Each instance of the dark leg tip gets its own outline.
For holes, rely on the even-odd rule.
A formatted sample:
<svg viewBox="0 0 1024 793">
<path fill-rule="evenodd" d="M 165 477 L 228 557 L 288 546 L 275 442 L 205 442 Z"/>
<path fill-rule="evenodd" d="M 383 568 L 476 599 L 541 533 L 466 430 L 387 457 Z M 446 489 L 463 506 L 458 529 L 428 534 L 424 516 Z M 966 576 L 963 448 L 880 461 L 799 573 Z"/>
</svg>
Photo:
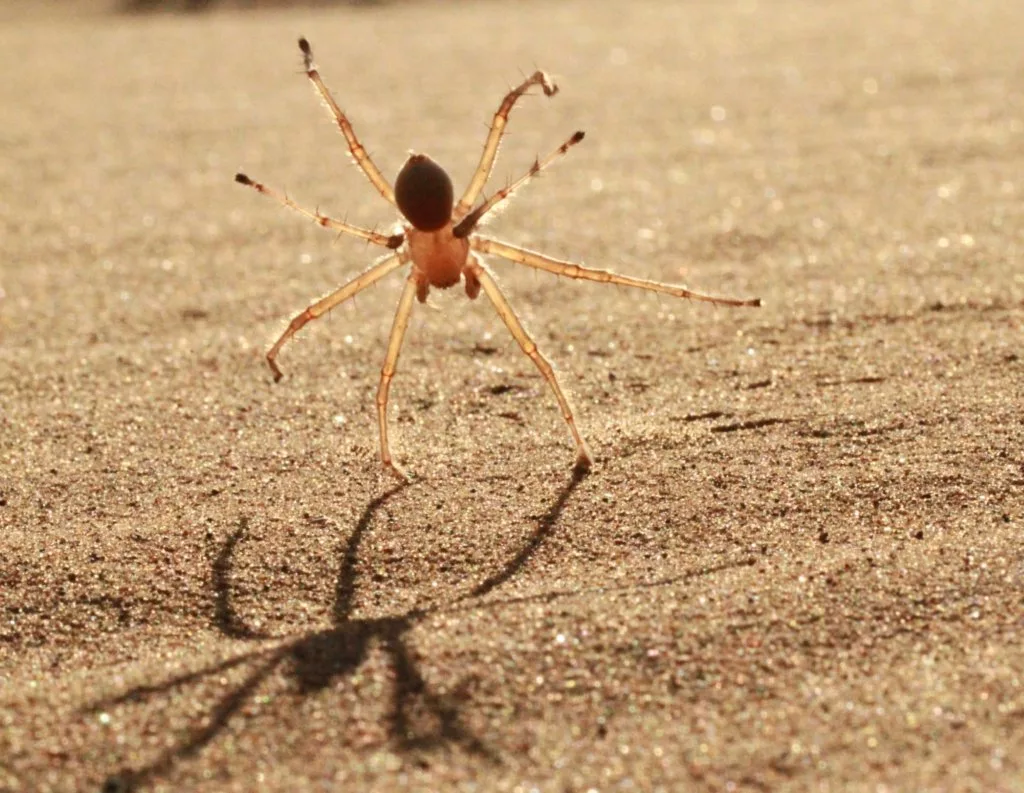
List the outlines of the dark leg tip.
<svg viewBox="0 0 1024 793">
<path fill-rule="evenodd" d="M 300 49 L 304 55 L 309 56 L 311 55 L 311 49 L 310 45 L 308 41 L 305 37 L 300 37 L 298 40 L 298 44 Z"/>
<path fill-rule="evenodd" d="M 591 472 L 593 464 L 593 460 L 589 453 L 584 454 L 582 453 L 578 455 L 572 470 L 572 474 L 574 479 L 578 480 L 583 478 Z"/>
<path fill-rule="evenodd" d="M 235 177 L 235 181 L 241 184 L 250 186 L 253 184 L 251 179 L 243 173 L 236 173 Z"/>
<path fill-rule="evenodd" d="M 578 143 L 584 139 L 585 135 L 584 131 L 580 130 L 575 133 L 572 137 L 571 142 L 574 144 Z"/>
</svg>

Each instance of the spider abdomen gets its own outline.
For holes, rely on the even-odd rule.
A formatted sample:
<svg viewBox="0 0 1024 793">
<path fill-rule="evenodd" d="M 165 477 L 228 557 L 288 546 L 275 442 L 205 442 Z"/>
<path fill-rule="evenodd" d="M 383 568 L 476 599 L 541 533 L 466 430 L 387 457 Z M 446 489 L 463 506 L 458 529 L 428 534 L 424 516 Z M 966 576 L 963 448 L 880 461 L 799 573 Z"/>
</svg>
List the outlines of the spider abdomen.
<svg viewBox="0 0 1024 793">
<path fill-rule="evenodd" d="M 425 154 L 411 154 L 397 176 L 395 184 L 395 200 L 400 211 L 415 228 L 422 231 L 437 231 L 446 225 L 451 219 L 454 202 L 454 193 L 452 181 L 446 171 Z"/>
</svg>

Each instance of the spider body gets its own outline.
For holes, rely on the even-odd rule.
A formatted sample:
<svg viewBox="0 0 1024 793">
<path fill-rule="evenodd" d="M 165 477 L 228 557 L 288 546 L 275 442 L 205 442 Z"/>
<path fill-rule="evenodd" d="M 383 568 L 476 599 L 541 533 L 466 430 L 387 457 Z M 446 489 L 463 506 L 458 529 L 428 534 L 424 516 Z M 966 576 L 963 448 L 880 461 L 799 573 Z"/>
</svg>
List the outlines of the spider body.
<svg viewBox="0 0 1024 793">
<path fill-rule="evenodd" d="M 417 297 L 420 303 L 425 302 L 429 287 L 444 289 L 454 286 L 467 272 L 466 267 L 470 254 L 469 241 L 457 238 L 453 234 L 453 227 L 450 221 L 446 225 L 435 231 L 422 231 L 413 227 L 405 229 L 408 249 L 417 283 Z M 469 295 L 474 298 L 479 291 L 478 286 L 476 292 Z M 470 280 L 467 280 L 467 293 L 469 293 Z"/>
<path fill-rule="evenodd" d="M 465 276 L 467 293 L 471 299 L 479 294 L 479 284 L 466 269 L 470 251 L 468 240 L 455 236 L 452 215 L 454 203 L 454 191 L 451 179 L 443 168 L 425 154 L 412 153 L 395 179 L 395 198 L 397 207 L 408 222 L 404 231 L 416 279 L 417 299 L 425 303 L 430 287 L 445 289 L 455 285 Z"/>
<path fill-rule="evenodd" d="M 628 286 L 699 301 L 734 306 L 760 306 L 761 300 L 711 296 L 675 285 L 628 276 L 560 260 L 473 233 L 486 216 L 533 177 L 584 139 L 584 132 L 576 132 L 547 157 L 536 160 L 524 176 L 476 204 L 489 177 L 514 102 L 536 84 L 550 97 L 559 89 L 539 70 L 506 94 L 492 121 L 479 164 L 459 202 L 455 202 L 452 181 L 442 167 L 424 154 L 411 154 L 398 174 L 393 188 L 374 164 L 313 64 L 311 48 L 305 39 L 299 39 L 306 74 L 347 141 L 353 159 L 381 195 L 399 211 L 406 221 L 400 233 L 385 235 L 304 209 L 291 199 L 239 172 L 235 180 L 275 199 L 326 228 L 360 238 L 391 251 L 368 270 L 312 304 L 294 318 L 266 355 L 276 382 L 283 376 L 275 360 L 282 346 L 305 325 L 402 266 L 411 263 L 395 315 L 376 396 L 381 458 L 384 466 L 401 477 L 407 477 L 392 459 L 388 437 L 387 411 L 389 391 L 415 299 L 424 303 L 431 287 L 446 289 L 463 280 L 467 296 L 473 300 L 483 290 L 525 355 L 531 359 L 552 390 L 576 446 L 576 465 L 579 470 L 588 470 L 594 459 L 576 424 L 572 407 L 546 357 L 541 353 L 480 257 L 484 254 L 570 278 Z"/>
</svg>

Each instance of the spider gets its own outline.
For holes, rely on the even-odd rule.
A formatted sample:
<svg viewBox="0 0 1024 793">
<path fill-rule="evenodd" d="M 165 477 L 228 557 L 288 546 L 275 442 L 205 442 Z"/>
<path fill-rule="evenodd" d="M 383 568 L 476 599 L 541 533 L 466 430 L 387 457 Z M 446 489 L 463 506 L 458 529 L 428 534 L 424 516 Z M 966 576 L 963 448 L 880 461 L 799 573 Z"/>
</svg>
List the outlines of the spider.
<svg viewBox="0 0 1024 793">
<path fill-rule="evenodd" d="M 576 470 L 588 471 L 594 458 L 576 423 L 571 405 L 549 361 L 539 350 L 479 255 L 486 254 L 566 277 L 627 286 L 705 302 L 734 306 L 761 306 L 760 298 L 741 299 L 703 294 L 681 286 L 632 277 L 564 261 L 474 233 L 484 219 L 526 183 L 585 138 L 579 130 L 543 159 L 537 158 L 525 175 L 476 204 L 490 175 L 513 104 L 533 86 L 539 86 L 547 97 L 557 94 L 558 88 L 543 71 L 537 71 L 506 94 L 493 118 L 483 148 L 481 159 L 462 197 L 455 203 L 453 184 L 447 172 L 426 154 L 411 153 L 391 186 L 358 139 L 351 124 L 320 77 L 308 40 L 298 39 L 306 75 L 346 139 L 353 159 L 382 197 L 398 209 L 404 220 L 398 233 L 382 234 L 303 208 L 286 195 L 237 172 L 235 180 L 275 200 L 324 227 L 362 239 L 391 251 L 362 274 L 315 302 L 295 316 L 265 356 L 277 383 L 283 375 L 275 360 L 283 345 L 306 325 L 404 265 L 412 263 L 394 317 L 376 397 L 382 464 L 404 481 L 409 478 L 393 459 L 388 438 L 387 410 L 389 391 L 415 299 L 425 303 L 430 288 L 447 289 L 462 280 L 468 298 L 475 299 L 482 289 L 525 355 L 533 361 L 553 392 L 576 446 Z"/>
</svg>

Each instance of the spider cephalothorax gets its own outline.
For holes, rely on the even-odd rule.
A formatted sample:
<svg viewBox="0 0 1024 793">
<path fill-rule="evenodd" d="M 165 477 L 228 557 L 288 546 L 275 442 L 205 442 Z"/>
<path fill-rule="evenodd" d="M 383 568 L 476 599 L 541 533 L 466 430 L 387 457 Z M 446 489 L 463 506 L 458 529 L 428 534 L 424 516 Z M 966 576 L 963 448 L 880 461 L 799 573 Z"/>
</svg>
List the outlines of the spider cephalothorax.
<svg viewBox="0 0 1024 793">
<path fill-rule="evenodd" d="M 576 132 L 547 157 L 537 160 L 525 175 L 474 207 L 490 175 L 512 105 L 531 87 L 538 84 L 548 97 L 558 90 L 545 73 L 537 71 L 505 96 L 493 119 L 478 167 L 457 204 L 449 175 L 435 162 L 424 154 L 412 154 L 400 170 L 393 189 L 363 148 L 348 120 L 320 78 L 307 40 L 299 39 L 306 73 L 347 141 L 352 157 L 381 195 L 399 210 L 407 222 L 400 233 L 385 235 L 307 210 L 283 195 L 239 172 L 235 180 L 274 198 L 323 226 L 394 251 L 362 274 L 297 314 L 266 355 L 276 382 L 282 375 L 275 358 L 286 341 L 308 322 L 320 316 L 405 264 L 412 263 L 393 323 L 376 398 L 382 463 L 401 477 L 405 476 L 391 456 L 387 430 L 387 400 L 414 300 L 425 301 L 431 287 L 448 288 L 463 280 L 470 299 L 483 290 L 525 354 L 533 361 L 553 391 L 576 445 L 576 466 L 586 470 L 592 463 L 592 454 L 577 427 L 571 406 L 547 358 L 540 352 L 478 254 L 487 254 L 570 278 L 629 286 L 679 297 L 732 306 L 760 306 L 760 300 L 709 296 L 679 286 L 588 268 L 475 234 L 478 223 L 526 182 L 583 139 L 583 132 Z"/>
</svg>

